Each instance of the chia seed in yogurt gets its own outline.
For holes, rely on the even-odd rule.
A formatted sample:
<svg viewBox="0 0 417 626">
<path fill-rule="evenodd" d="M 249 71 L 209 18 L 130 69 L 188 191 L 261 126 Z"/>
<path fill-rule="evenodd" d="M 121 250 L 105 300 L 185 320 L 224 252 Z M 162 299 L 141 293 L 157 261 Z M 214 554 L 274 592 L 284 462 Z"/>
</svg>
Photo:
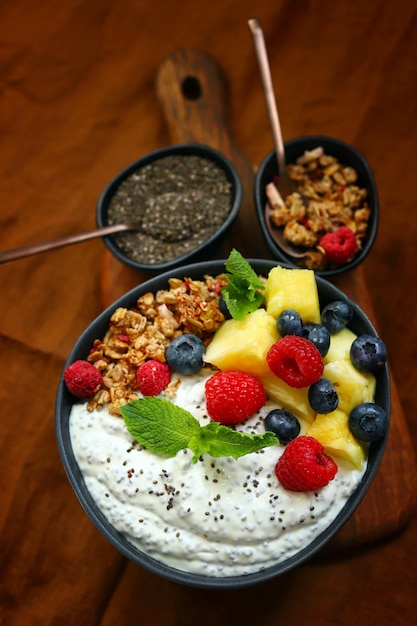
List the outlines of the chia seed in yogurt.
<svg viewBox="0 0 417 626">
<path fill-rule="evenodd" d="M 110 415 L 106 407 L 90 412 L 84 404 L 74 404 L 70 419 L 70 431 L 72 447 L 88 490 L 111 525 L 139 550 L 163 563 L 180 570 L 215 577 L 229 577 L 254 573 L 286 560 L 308 545 L 330 525 L 357 487 L 366 468 L 356 470 L 341 461 L 337 475 L 327 486 L 315 492 L 296 493 L 287 491 L 280 485 L 274 473 L 274 466 L 285 447 L 273 446 L 235 460 L 229 457 L 214 458 L 204 454 L 196 464 L 192 464 L 192 453 L 186 448 L 170 459 L 151 453 L 132 440 L 122 419 Z M 173 402 L 189 411 L 204 425 L 210 420 L 205 411 L 204 386 L 207 375 L 204 370 L 196 375 L 183 377 Z M 275 405 L 268 401 L 260 412 L 237 426 L 241 430 L 252 433 L 263 432 L 263 419 Z"/>
</svg>

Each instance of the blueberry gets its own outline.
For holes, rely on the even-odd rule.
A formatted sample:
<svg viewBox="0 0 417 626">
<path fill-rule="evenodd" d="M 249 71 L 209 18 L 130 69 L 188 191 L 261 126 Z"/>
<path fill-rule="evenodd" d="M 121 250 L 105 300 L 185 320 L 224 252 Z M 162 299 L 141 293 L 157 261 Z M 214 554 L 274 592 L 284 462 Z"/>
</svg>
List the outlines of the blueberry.
<svg viewBox="0 0 417 626">
<path fill-rule="evenodd" d="M 326 414 L 332 412 L 337 408 L 339 400 L 337 392 L 330 380 L 326 378 L 322 378 L 308 388 L 308 397 L 311 407 L 320 414 Z"/>
<path fill-rule="evenodd" d="M 203 366 L 203 359 L 206 349 L 203 341 L 198 337 L 192 334 L 183 334 L 172 341 L 169 345 L 166 351 L 166 363 L 176 372 L 186 375 L 190 375 L 199 371 Z"/>
<path fill-rule="evenodd" d="M 353 307 L 349 304 L 343 301 L 338 300 L 330 303 L 323 308 L 321 316 L 322 324 L 326 327 L 330 334 L 335 334 L 341 330 L 349 323 L 353 316 Z"/>
<path fill-rule="evenodd" d="M 219 308 L 225 319 L 231 319 L 232 316 L 231 315 L 227 307 L 227 304 L 222 294 L 219 299 Z"/>
<path fill-rule="evenodd" d="M 282 337 L 286 335 L 299 335 L 301 331 L 303 325 L 302 320 L 300 314 L 296 311 L 292 309 L 285 309 L 280 315 L 277 320 L 277 328 L 279 333 Z"/>
<path fill-rule="evenodd" d="M 320 353 L 322 357 L 326 355 L 329 349 L 330 345 L 330 335 L 327 329 L 324 325 L 320 324 L 307 323 L 301 328 L 300 336 L 305 338 L 315 344 Z"/>
<path fill-rule="evenodd" d="M 273 409 L 266 415 L 264 422 L 265 430 L 275 433 L 278 438 L 280 443 L 285 445 L 297 437 L 300 432 L 300 424 L 297 418 L 290 412 L 284 409 Z"/>
<path fill-rule="evenodd" d="M 359 440 L 367 442 L 374 442 L 384 437 L 388 429 L 388 418 L 384 409 L 378 405 L 371 403 L 362 403 L 353 408 L 349 416 L 349 427 L 353 435 Z"/>
<path fill-rule="evenodd" d="M 364 334 L 356 338 L 351 345 L 350 353 L 350 357 L 353 364 L 358 370 L 365 372 L 375 372 L 383 367 L 387 359 L 387 351 L 385 345 L 381 339 L 377 337 L 368 334 Z"/>
</svg>

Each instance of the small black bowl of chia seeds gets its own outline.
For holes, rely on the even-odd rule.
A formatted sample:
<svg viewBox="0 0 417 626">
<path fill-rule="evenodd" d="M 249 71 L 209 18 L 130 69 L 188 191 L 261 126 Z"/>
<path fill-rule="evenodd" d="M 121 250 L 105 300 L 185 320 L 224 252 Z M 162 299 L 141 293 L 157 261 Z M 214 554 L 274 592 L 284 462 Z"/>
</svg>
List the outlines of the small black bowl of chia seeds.
<svg viewBox="0 0 417 626">
<path fill-rule="evenodd" d="M 186 143 L 163 148 L 152 152 L 127 166 L 109 183 L 100 196 L 97 207 L 97 225 L 101 227 L 120 223 L 136 225 L 137 230 L 125 231 L 103 238 L 105 245 L 119 261 L 134 269 L 156 271 L 167 270 L 191 261 L 204 261 L 215 256 L 214 252 L 238 215 L 242 199 L 242 184 L 234 165 L 220 152 L 205 145 L 194 143 Z"/>
</svg>

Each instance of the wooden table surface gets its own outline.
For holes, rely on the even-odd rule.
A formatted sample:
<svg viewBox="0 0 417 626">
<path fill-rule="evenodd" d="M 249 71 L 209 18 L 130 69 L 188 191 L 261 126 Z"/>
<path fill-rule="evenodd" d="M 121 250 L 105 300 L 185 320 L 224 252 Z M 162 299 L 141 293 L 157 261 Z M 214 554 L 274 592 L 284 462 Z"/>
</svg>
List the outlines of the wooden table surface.
<svg viewBox="0 0 417 626">
<path fill-rule="evenodd" d="M 0 249 L 7 249 L 93 228 L 97 198 L 106 184 L 125 165 L 154 149 L 172 142 L 173 135 L 155 85 L 159 68 L 174 51 L 184 48 L 205 51 L 218 61 L 227 79 L 230 129 L 241 152 L 255 169 L 273 146 L 247 20 L 256 15 L 264 26 L 285 139 L 307 134 L 331 135 L 351 143 L 365 154 L 374 172 L 380 196 L 381 218 L 377 243 L 360 271 L 377 325 L 388 347 L 391 368 L 407 428 L 404 450 L 416 443 L 416 289 L 415 251 L 417 246 L 416 187 L 417 8 L 412 0 L 387 1 L 270 0 L 228 0 L 209 4 L 186 0 L 180 3 L 122 0 L 118 3 L 102 0 L 34 3 L 27 0 L 4 0 L 0 9 L 1 47 L 0 150 L 1 168 Z M 56 448 L 53 422 L 55 393 L 65 359 L 77 336 L 102 309 L 104 301 L 137 277 L 109 259 L 99 239 L 1 266 L 0 369 L 3 418 L 0 422 L 0 625 L 182 626 L 255 622 L 258 626 L 301 623 L 306 619 L 318 625 L 414 625 L 417 620 L 416 586 L 417 524 L 411 504 L 390 535 L 376 542 L 371 538 L 346 550 L 331 549 L 275 581 L 252 589 L 223 593 L 185 588 L 158 578 L 134 566 L 112 548 L 86 518 L 67 481 Z M 415 502 L 415 463 L 402 464 L 410 502 Z M 390 516 L 399 509 L 395 488 L 376 504 Z M 259 237 L 252 244 L 260 256 L 270 256 Z"/>
</svg>

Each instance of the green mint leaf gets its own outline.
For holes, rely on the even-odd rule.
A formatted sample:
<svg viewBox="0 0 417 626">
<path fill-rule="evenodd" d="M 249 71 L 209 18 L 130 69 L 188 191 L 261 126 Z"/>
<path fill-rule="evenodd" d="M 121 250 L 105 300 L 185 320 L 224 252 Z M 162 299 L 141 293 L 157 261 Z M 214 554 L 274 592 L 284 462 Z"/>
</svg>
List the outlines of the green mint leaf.
<svg viewBox="0 0 417 626">
<path fill-rule="evenodd" d="M 251 434 L 235 430 L 215 422 L 210 422 L 198 431 L 189 443 L 189 446 L 194 453 L 193 463 L 197 460 L 200 455 L 206 452 L 213 457 L 221 457 L 228 456 L 237 459 L 243 456 L 260 450 L 267 447 L 273 446 L 278 444 L 278 440 L 274 433 L 270 432 L 266 432 L 263 434 Z"/>
<path fill-rule="evenodd" d="M 242 279 L 236 277 L 230 276 L 228 285 L 222 288 L 222 292 L 227 308 L 234 319 L 238 320 L 242 319 L 246 314 L 258 309 L 263 304 L 264 296 L 258 291 L 253 289 Z"/>
<path fill-rule="evenodd" d="M 222 288 L 221 292 L 225 300 L 226 305 L 232 317 L 238 320 L 242 319 L 247 313 L 252 312 L 259 308 L 264 300 L 264 296 L 260 291 L 264 289 L 264 285 L 250 265 L 237 250 L 232 249 L 225 265 L 227 272 L 228 284 Z"/>
<path fill-rule="evenodd" d="M 240 277 L 256 288 L 264 289 L 264 285 L 254 270 L 246 260 L 236 249 L 232 249 L 227 260 L 226 259 L 225 266 L 226 270 L 232 274 Z"/>
<path fill-rule="evenodd" d="M 167 456 L 175 456 L 177 452 L 187 447 L 190 440 L 200 429 L 199 421 L 187 411 L 162 398 L 149 397 L 133 401 L 121 407 L 121 411 L 128 431 L 139 443 L 149 450 Z"/>
<path fill-rule="evenodd" d="M 149 451 L 167 456 L 174 456 L 182 449 L 189 448 L 193 453 L 193 463 L 196 463 L 202 454 L 207 453 L 214 457 L 230 456 L 236 460 L 240 457 L 277 444 L 278 440 L 272 432 L 266 432 L 262 434 L 251 434 L 237 431 L 213 421 L 202 427 L 199 422 L 191 413 L 165 399 L 153 397 L 147 397 L 132 401 L 121 407 L 121 412 L 128 431 L 132 437 Z"/>
</svg>

